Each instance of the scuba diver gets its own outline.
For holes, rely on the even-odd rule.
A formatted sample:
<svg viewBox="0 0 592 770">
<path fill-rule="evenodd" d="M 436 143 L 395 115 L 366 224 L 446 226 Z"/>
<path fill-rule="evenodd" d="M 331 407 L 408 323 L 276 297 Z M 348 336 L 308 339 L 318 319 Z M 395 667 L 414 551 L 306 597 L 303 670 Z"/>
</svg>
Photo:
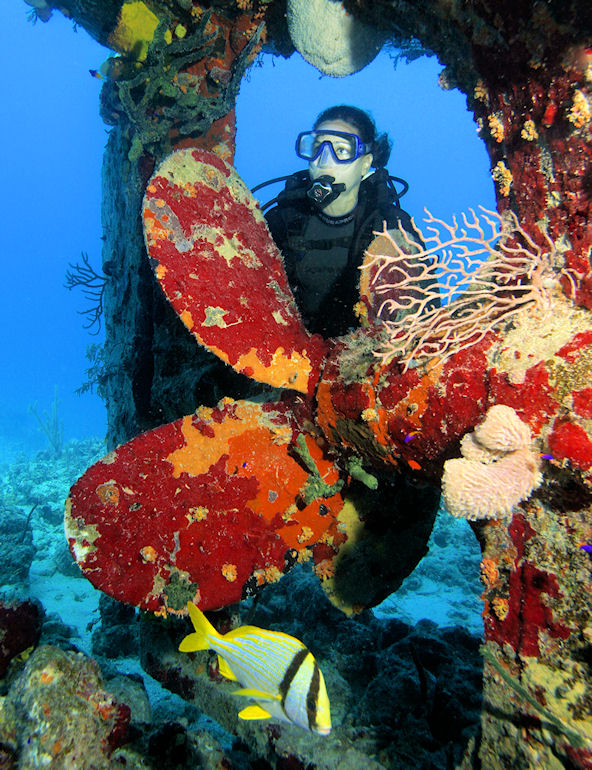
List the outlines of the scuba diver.
<svg viewBox="0 0 592 770">
<path fill-rule="evenodd" d="M 353 106 L 341 105 L 328 108 L 319 115 L 312 130 L 300 133 L 296 141 L 296 154 L 308 162 L 308 169 L 258 185 L 254 191 L 275 181 L 287 180 L 284 190 L 262 208 L 275 204 L 265 215 L 273 239 L 282 252 L 287 276 L 307 330 L 328 337 L 340 336 L 359 324 L 353 308 L 359 299 L 360 265 L 376 231 L 382 231 L 384 221 L 391 235 L 407 251 L 412 251 L 400 231 L 400 225 L 421 245 L 421 240 L 413 227 L 410 216 L 400 206 L 399 199 L 409 188 L 405 181 L 389 175 L 385 167 L 390 155 L 391 144 L 386 134 L 377 135 L 375 123 L 367 113 Z M 398 193 L 392 181 L 403 183 L 404 189 Z"/>
</svg>

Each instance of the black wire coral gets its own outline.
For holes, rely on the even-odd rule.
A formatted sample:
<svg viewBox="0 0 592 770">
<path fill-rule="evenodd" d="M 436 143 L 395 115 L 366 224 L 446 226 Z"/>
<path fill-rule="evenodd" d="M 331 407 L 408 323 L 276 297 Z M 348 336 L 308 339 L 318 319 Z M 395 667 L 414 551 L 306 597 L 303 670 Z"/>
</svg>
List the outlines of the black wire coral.
<svg viewBox="0 0 592 770">
<path fill-rule="evenodd" d="M 107 279 L 105 275 L 97 273 L 90 264 L 88 254 L 82 252 L 82 264 L 78 263 L 74 264 L 70 263 L 65 275 L 65 288 L 70 290 L 76 287 L 82 287 L 84 298 L 93 304 L 86 309 L 78 312 L 82 315 L 86 316 L 87 320 L 83 325 L 92 335 L 97 335 L 101 328 L 101 319 L 103 312 L 103 301 L 105 284 Z"/>
</svg>

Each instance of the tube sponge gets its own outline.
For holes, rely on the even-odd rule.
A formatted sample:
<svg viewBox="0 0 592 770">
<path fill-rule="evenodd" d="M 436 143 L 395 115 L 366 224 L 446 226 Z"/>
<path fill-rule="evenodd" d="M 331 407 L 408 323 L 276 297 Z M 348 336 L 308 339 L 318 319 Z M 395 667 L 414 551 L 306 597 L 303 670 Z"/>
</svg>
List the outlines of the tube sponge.
<svg viewBox="0 0 592 770">
<path fill-rule="evenodd" d="M 382 32 L 362 23 L 351 14 L 347 14 L 341 2 L 337 0 L 287 0 L 287 23 L 292 42 L 303 58 L 324 74 L 340 77 L 357 72 L 373 60 L 380 50 L 385 38 Z"/>
<path fill-rule="evenodd" d="M 445 462 L 442 483 L 443 498 L 446 508 L 454 516 L 471 520 L 500 518 L 510 516 L 514 507 L 520 502 L 527 499 L 535 488 L 541 483 L 538 455 L 531 450 L 531 435 L 529 427 L 519 419 L 513 408 L 503 405 L 495 405 L 489 409 L 483 422 L 471 433 L 466 435 L 461 442 L 461 457 Z"/>
</svg>

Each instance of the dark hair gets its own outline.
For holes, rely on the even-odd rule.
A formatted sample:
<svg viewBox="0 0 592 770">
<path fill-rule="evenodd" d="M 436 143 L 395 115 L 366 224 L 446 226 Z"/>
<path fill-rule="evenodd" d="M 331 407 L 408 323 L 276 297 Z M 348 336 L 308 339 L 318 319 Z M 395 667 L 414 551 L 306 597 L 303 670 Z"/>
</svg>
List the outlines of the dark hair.
<svg viewBox="0 0 592 770">
<path fill-rule="evenodd" d="M 318 115 L 313 127 L 316 129 L 323 122 L 338 120 L 344 121 L 354 126 L 361 140 L 369 149 L 373 156 L 372 166 L 378 168 L 385 167 L 391 153 L 391 142 L 386 132 L 378 135 L 374 121 L 368 113 L 356 107 L 348 105 L 337 105 L 326 109 Z"/>
</svg>

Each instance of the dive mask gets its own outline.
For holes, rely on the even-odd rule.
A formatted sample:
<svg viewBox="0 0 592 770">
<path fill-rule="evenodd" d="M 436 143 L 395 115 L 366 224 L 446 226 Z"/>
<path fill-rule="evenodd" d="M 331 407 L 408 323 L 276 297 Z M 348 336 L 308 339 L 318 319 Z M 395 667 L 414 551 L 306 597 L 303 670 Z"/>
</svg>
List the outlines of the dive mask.
<svg viewBox="0 0 592 770">
<path fill-rule="evenodd" d="M 330 130 L 314 130 L 300 133 L 297 138 L 295 147 L 297 156 L 311 162 L 317 159 L 322 153 L 324 148 L 327 147 L 336 163 L 348 163 L 367 153 L 368 149 L 356 134 Z"/>
</svg>

